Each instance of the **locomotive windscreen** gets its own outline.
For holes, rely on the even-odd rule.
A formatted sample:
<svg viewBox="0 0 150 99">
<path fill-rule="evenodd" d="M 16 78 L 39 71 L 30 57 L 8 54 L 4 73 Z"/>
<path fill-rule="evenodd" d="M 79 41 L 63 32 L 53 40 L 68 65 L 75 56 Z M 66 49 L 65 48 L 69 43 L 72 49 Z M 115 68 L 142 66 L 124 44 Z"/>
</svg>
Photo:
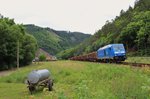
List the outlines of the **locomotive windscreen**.
<svg viewBox="0 0 150 99">
<path fill-rule="evenodd" d="M 123 44 L 114 44 L 113 46 L 114 52 L 123 52 L 124 54 L 125 50 Z"/>
</svg>

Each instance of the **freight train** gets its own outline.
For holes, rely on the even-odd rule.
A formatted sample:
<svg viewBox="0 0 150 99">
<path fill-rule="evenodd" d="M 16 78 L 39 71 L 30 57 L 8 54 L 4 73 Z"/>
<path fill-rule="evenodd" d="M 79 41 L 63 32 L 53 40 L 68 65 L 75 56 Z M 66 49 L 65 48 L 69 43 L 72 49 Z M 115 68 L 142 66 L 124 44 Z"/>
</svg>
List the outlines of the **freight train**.
<svg viewBox="0 0 150 99">
<path fill-rule="evenodd" d="M 107 45 L 103 47 L 98 49 L 97 51 L 84 55 L 77 56 L 70 58 L 70 60 L 74 60 L 85 61 L 93 61 L 108 62 L 116 62 L 125 61 L 126 57 L 126 52 L 123 44 L 111 44 Z"/>
</svg>

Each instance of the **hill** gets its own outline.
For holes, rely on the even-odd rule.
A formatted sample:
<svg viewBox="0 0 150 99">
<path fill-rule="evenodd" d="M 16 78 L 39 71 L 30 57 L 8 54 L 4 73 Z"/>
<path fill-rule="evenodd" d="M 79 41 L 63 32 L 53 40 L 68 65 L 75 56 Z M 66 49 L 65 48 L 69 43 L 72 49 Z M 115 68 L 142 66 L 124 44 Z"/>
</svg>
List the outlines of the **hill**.
<svg viewBox="0 0 150 99">
<path fill-rule="evenodd" d="M 34 36 L 36 39 L 40 48 L 41 48 L 53 55 L 55 55 L 59 52 L 63 50 L 68 49 L 76 45 L 77 45 L 83 41 L 91 36 L 92 35 L 82 33 L 80 32 L 73 32 L 63 31 L 59 31 L 52 29 L 48 28 L 44 28 L 31 24 L 27 24 L 29 25 L 24 25 L 25 29 L 26 32 Z"/>
<path fill-rule="evenodd" d="M 127 11 L 121 10 L 120 15 L 110 21 L 106 21 L 106 24 L 92 36 L 88 39 L 79 45 L 75 47 L 64 51 L 58 54 L 61 56 L 61 57 L 66 59 L 70 57 L 95 51 L 99 48 L 105 45 L 113 43 L 122 43 L 124 44 L 127 51 L 130 52 L 130 55 L 139 55 L 143 56 L 143 55 L 147 56 L 150 55 L 150 0 L 136 0 L 134 7 L 129 7 Z"/>
</svg>

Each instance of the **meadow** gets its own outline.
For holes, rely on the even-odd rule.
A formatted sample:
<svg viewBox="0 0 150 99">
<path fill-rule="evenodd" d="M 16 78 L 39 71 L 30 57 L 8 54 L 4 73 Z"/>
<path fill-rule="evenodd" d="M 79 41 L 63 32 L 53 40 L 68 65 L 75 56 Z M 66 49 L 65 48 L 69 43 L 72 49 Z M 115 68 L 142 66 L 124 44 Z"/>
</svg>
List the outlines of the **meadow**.
<svg viewBox="0 0 150 99">
<path fill-rule="evenodd" d="M 150 64 L 150 57 L 127 57 L 127 58 L 126 62 L 130 62 L 141 63 L 145 63 Z"/>
<path fill-rule="evenodd" d="M 20 68 L 20 69 L 12 72 L 8 75 L 0 77 L 0 99 L 150 99 L 150 68 L 147 67 L 143 68 L 137 68 L 123 65 L 111 64 L 106 64 L 89 62 L 71 61 L 67 60 L 69 61 L 60 61 L 46 62 L 42 62 L 38 64 L 34 64 L 34 63 L 28 66 Z M 51 74 L 51 78 L 53 78 L 54 82 L 53 91 L 49 92 L 47 88 L 41 89 L 39 89 L 32 95 L 31 96 L 27 88 L 27 85 L 24 83 L 29 72 L 33 71 L 31 70 L 46 69 L 50 70 Z"/>
</svg>

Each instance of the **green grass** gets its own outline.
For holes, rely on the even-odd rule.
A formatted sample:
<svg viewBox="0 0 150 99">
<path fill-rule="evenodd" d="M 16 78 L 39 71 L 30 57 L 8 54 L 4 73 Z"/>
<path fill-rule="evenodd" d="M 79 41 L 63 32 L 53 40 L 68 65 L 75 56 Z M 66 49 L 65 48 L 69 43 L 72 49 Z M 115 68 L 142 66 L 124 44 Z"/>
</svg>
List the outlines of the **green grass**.
<svg viewBox="0 0 150 99">
<path fill-rule="evenodd" d="M 127 57 L 126 63 L 127 62 L 131 62 L 142 63 L 146 63 L 150 64 L 150 57 Z"/>
<path fill-rule="evenodd" d="M 0 99 L 150 99 L 150 69 L 148 68 L 134 68 L 127 66 L 118 65 L 112 64 L 104 64 L 88 62 L 68 61 L 57 61 L 53 62 L 48 62 L 37 64 L 33 64 L 29 66 L 22 68 L 19 70 L 12 72 L 10 75 L 3 77 L 0 78 Z M 52 77 L 54 80 L 54 91 L 50 92 L 45 88 L 42 90 L 38 90 L 32 95 L 30 95 L 28 89 L 26 88 L 26 84 L 23 83 L 25 80 L 29 72 L 35 69 L 43 69 L 46 68 L 50 70 L 52 75 Z"/>
</svg>

